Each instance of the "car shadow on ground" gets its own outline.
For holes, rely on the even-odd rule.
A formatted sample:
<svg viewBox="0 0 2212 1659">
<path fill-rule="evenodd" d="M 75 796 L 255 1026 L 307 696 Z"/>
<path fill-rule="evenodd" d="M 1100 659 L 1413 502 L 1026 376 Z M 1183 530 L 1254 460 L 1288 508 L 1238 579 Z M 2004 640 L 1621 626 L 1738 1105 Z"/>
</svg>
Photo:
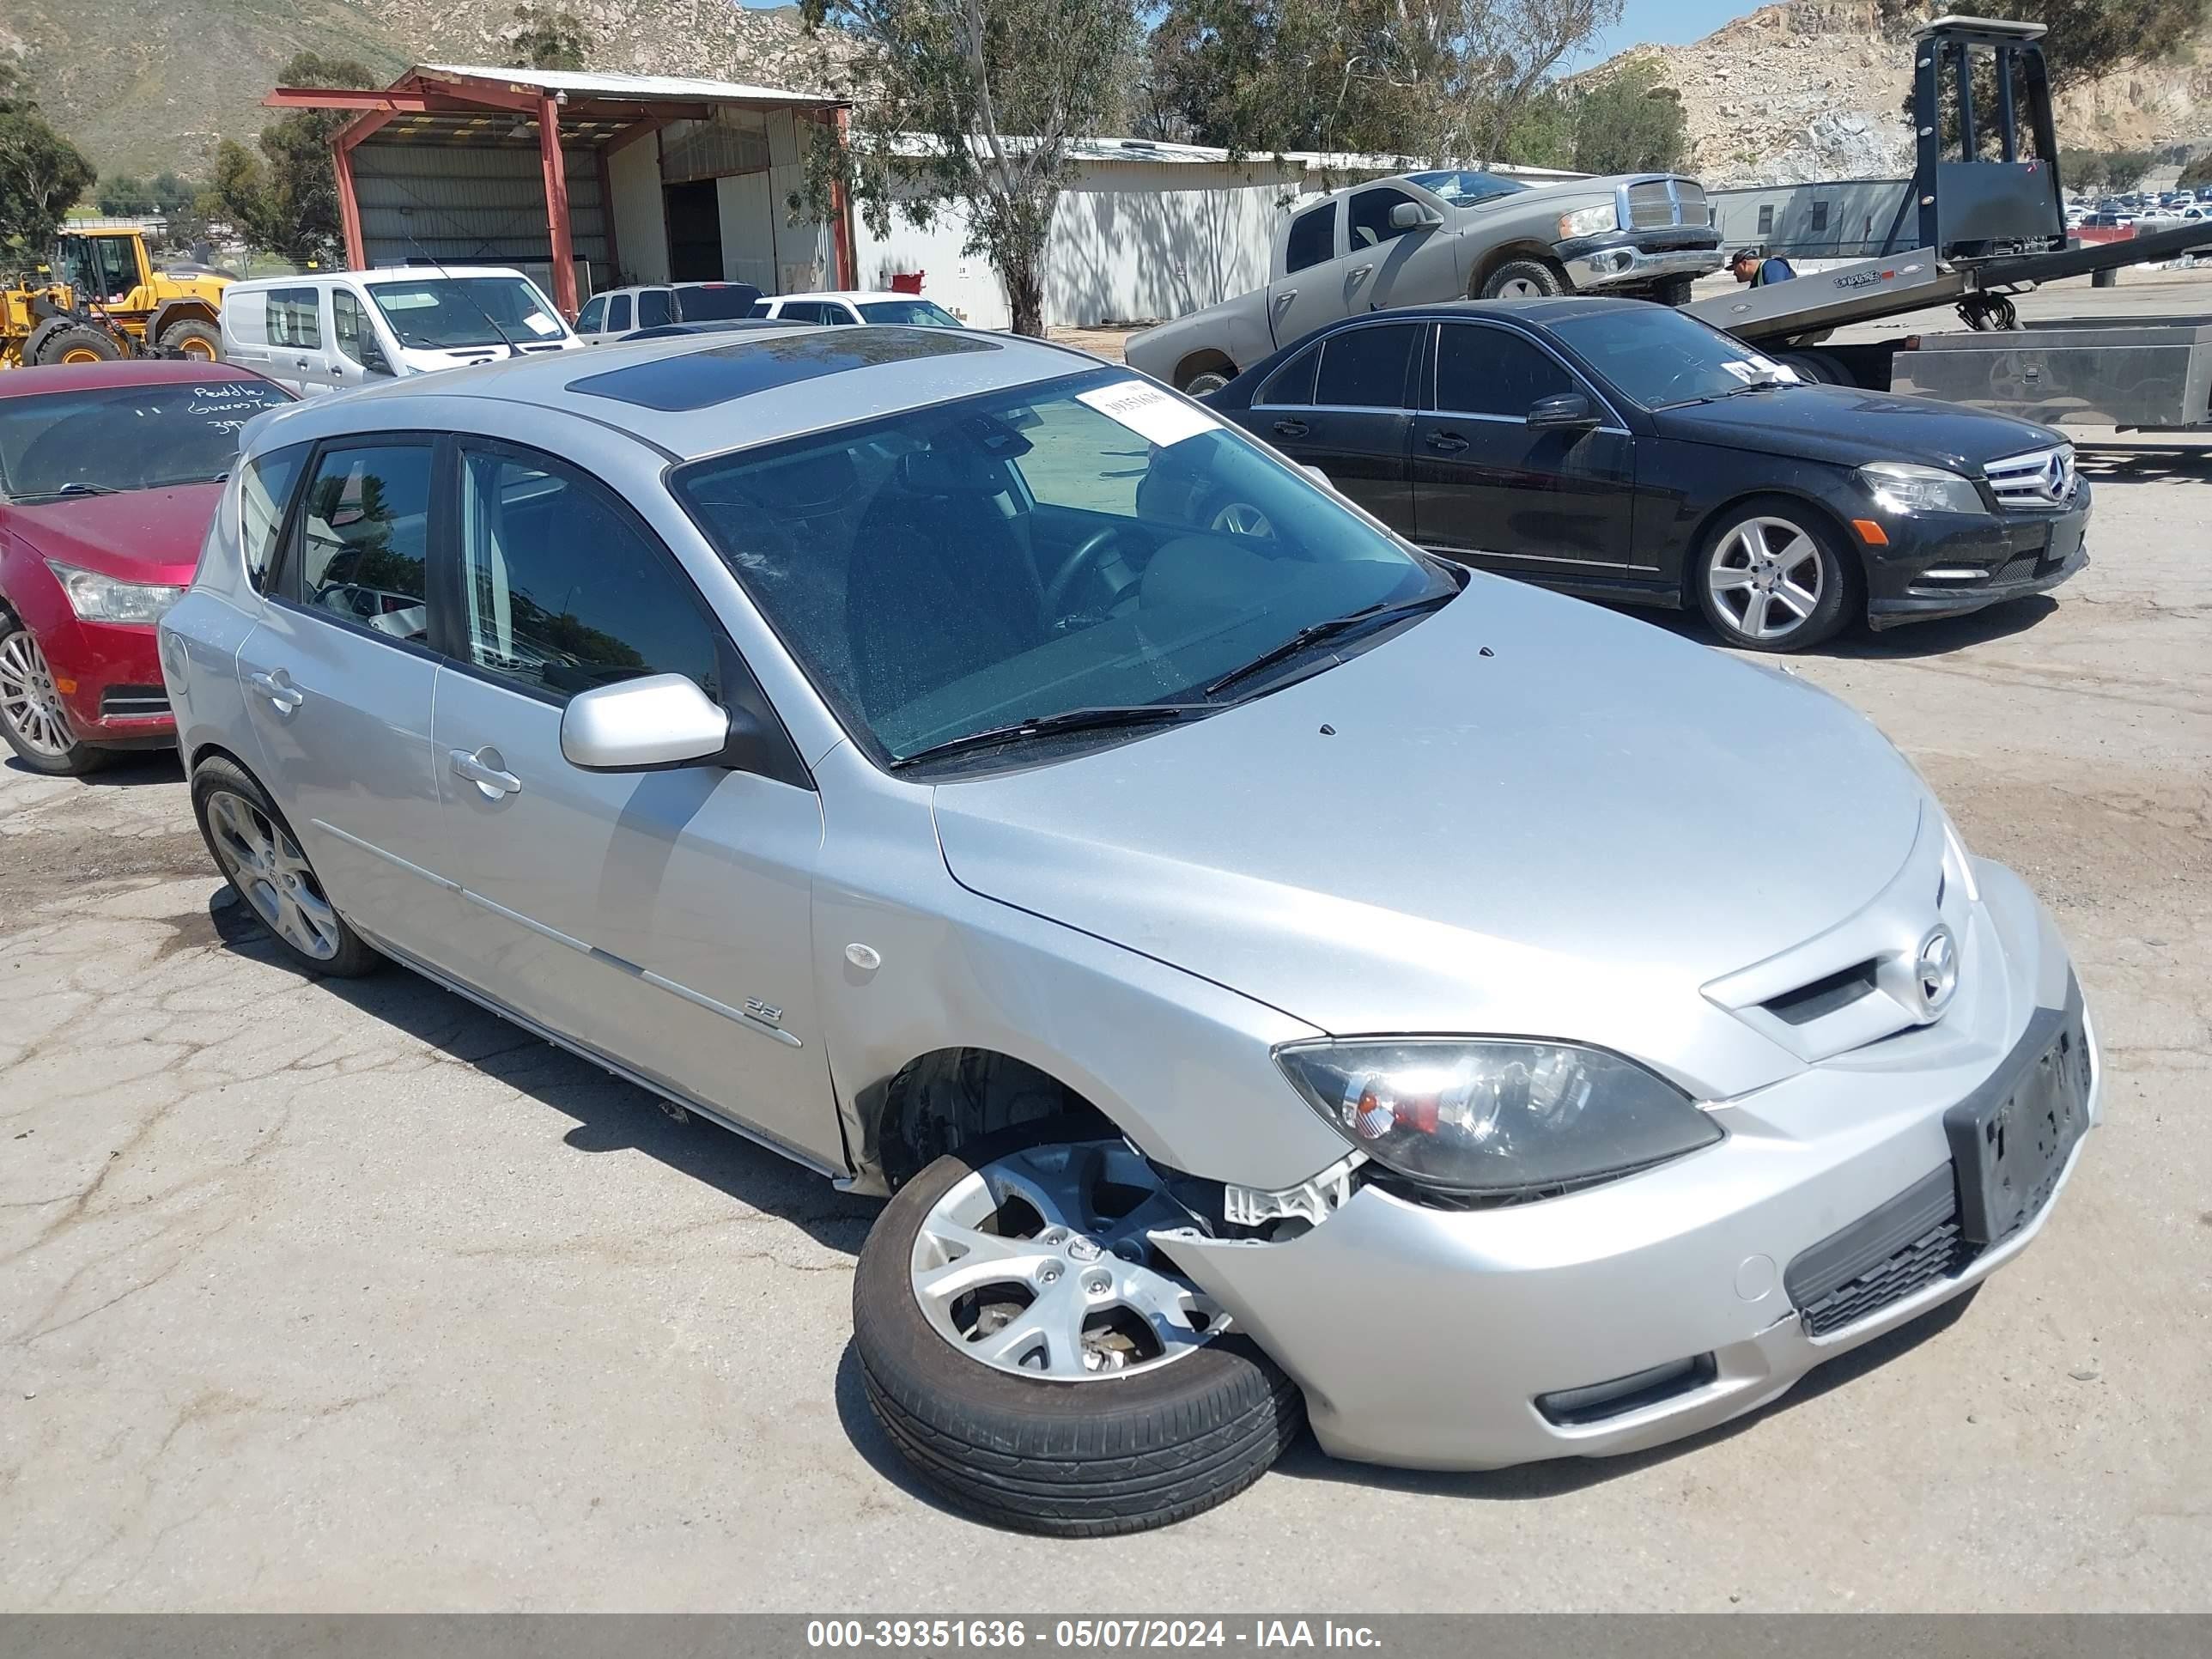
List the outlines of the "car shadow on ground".
<svg viewBox="0 0 2212 1659">
<path fill-rule="evenodd" d="M 1689 1437 L 1640 1452 L 1593 1458 L 1565 1458 L 1489 1471 L 1443 1473 L 1396 1468 L 1340 1461 L 1324 1455 L 1309 1431 L 1276 1465 L 1276 1473 L 1295 1478 L 1368 1485 L 1407 1492 L 1497 1502 L 1540 1499 L 1570 1494 L 1697 1451 L 1753 1429 L 1772 1416 L 1808 1404 L 1836 1388 L 1844 1386 L 1941 1334 L 1962 1318 L 1980 1290 L 1978 1285 L 1917 1318 L 1818 1367 L 1781 1397 L 1750 1413 Z"/>
<path fill-rule="evenodd" d="M 848 1255 L 855 1255 L 880 1205 L 875 1200 L 840 1194 L 827 1179 L 768 1149 L 693 1115 L 680 1122 L 663 1109 L 657 1097 L 549 1043 L 397 963 L 356 980 L 314 975 L 301 970 L 251 910 L 225 885 L 210 900 L 208 915 L 218 939 L 237 954 L 316 983 L 322 990 L 454 1061 L 464 1063 L 573 1121 L 563 1144 L 583 1153 L 636 1150 L 753 1209 L 789 1222 L 820 1244 Z"/>
<path fill-rule="evenodd" d="M 149 784 L 174 784 L 184 781 L 180 761 L 174 749 L 118 751 L 104 764 L 80 776 L 56 779 L 54 775 L 36 771 L 10 752 L 0 759 L 0 765 L 22 777 L 78 782 L 89 787 L 133 787 Z"/>
<path fill-rule="evenodd" d="M 1823 644 L 1800 654 L 1738 653 L 1743 659 L 1785 665 L 1799 656 L 1841 659 L 1902 660 L 1939 656 L 2006 639 L 2032 629 L 2059 609 L 2060 599 L 2050 594 L 2039 594 L 2000 603 L 1964 616 L 1942 618 L 1876 631 L 1860 623 Z M 1716 635 L 1696 611 L 1618 607 L 1621 615 L 1631 615 L 1702 644 L 1717 645 Z"/>
</svg>

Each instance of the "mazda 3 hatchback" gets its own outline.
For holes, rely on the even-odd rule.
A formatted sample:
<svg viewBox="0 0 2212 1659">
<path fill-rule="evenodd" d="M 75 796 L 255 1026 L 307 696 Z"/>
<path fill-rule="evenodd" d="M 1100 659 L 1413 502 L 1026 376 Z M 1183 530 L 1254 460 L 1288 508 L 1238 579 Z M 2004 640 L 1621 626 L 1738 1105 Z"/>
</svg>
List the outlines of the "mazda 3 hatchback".
<svg viewBox="0 0 2212 1659">
<path fill-rule="evenodd" d="M 1128 1530 L 1194 1513 L 1255 1480 L 1304 1421 L 1340 1457 L 1461 1469 L 1647 1448 L 1753 1410 L 1819 1364 L 1957 1296 L 2019 1254 L 2044 1224 L 2097 1115 L 2098 1054 L 2063 942 L 2017 876 L 1971 856 L 1916 773 L 1862 716 L 1807 684 L 1568 599 L 1434 561 L 1194 403 L 1081 355 L 1012 337 L 855 326 L 623 344 L 411 380 L 259 418 L 161 650 L 201 828 L 222 872 L 303 965 L 347 975 L 393 958 L 684 1107 L 887 1202 L 856 1267 L 855 1341 L 874 1410 L 922 1479 L 974 1515 L 1064 1534 Z"/>
</svg>

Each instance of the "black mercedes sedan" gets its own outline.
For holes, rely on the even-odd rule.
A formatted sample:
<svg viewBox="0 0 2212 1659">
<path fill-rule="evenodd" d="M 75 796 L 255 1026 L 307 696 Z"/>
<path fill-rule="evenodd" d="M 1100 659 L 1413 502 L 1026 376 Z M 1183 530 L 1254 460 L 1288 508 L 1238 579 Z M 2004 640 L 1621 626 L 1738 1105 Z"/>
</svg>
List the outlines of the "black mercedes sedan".
<svg viewBox="0 0 2212 1659">
<path fill-rule="evenodd" d="M 1776 653 L 1809 647 L 1862 616 L 1875 628 L 1956 614 L 2055 587 L 2083 567 L 2091 489 L 2075 473 L 2072 446 L 2048 428 L 2003 416 L 1917 398 L 1807 383 L 1751 346 L 1667 307 L 1621 298 L 1571 297 L 1458 303 L 1374 313 L 1328 326 L 1261 361 L 1205 400 L 1413 542 L 1446 558 L 1601 599 L 1699 608 L 1728 645 Z M 1223 502 L 1224 522 L 1236 528 L 1237 503 Z"/>
</svg>

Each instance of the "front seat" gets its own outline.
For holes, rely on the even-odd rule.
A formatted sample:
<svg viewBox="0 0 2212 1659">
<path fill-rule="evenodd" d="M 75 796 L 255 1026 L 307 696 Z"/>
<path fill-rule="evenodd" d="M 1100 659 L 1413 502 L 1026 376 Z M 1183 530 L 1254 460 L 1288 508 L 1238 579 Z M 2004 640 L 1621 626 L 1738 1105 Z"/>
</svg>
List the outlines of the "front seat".
<svg viewBox="0 0 2212 1659">
<path fill-rule="evenodd" d="M 1001 463 L 957 445 L 907 454 L 880 490 L 860 525 L 848 578 L 847 618 L 858 701 L 871 720 L 880 720 L 921 696 L 1044 642 L 1042 592 L 1036 567 L 998 499 L 1007 489 Z"/>
</svg>

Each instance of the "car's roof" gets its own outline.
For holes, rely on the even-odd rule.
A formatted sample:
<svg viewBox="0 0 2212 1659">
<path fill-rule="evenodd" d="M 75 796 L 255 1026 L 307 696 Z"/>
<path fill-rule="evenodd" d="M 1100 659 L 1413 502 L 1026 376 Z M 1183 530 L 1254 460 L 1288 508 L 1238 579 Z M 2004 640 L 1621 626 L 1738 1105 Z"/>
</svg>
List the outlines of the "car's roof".
<svg viewBox="0 0 2212 1659">
<path fill-rule="evenodd" d="M 522 277 L 525 274 L 512 267 L 452 264 L 439 266 L 424 264 L 362 270 L 318 270 L 241 281 L 232 284 L 233 290 L 249 290 L 276 287 L 294 287 L 321 282 L 347 281 L 372 285 L 392 282 L 435 280 L 441 277 Z"/>
<path fill-rule="evenodd" d="M 684 460 L 988 392 L 1079 374 L 1105 366 L 1083 352 L 1022 337 L 949 330 L 862 325 L 832 329 L 795 324 L 789 326 L 602 344 L 584 352 L 549 352 L 386 382 L 350 392 L 327 407 L 351 416 L 344 430 L 374 430 L 409 418 L 392 404 L 427 398 L 477 398 L 577 413 Z"/>
<path fill-rule="evenodd" d="M 598 298 L 651 291 L 663 291 L 674 289 L 749 287 L 752 285 L 732 279 L 711 278 L 647 283 L 635 283 L 596 290 L 589 298 Z"/>
<path fill-rule="evenodd" d="M 765 297 L 778 301 L 842 300 L 854 301 L 924 301 L 934 304 L 927 295 L 888 290 L 831 290 L 828 291 L 794 293 Z"/>
<path fill-rule="evenodd" d="M 94 388 L 197 382 L 259 380 L 266 378 L 248 369 L 202 360 L 155 359 L 125 359 L 87 364 L 46 366 L 14 369 L 0 374 L 0 398 L 57 393 Z"/>
</svg>

